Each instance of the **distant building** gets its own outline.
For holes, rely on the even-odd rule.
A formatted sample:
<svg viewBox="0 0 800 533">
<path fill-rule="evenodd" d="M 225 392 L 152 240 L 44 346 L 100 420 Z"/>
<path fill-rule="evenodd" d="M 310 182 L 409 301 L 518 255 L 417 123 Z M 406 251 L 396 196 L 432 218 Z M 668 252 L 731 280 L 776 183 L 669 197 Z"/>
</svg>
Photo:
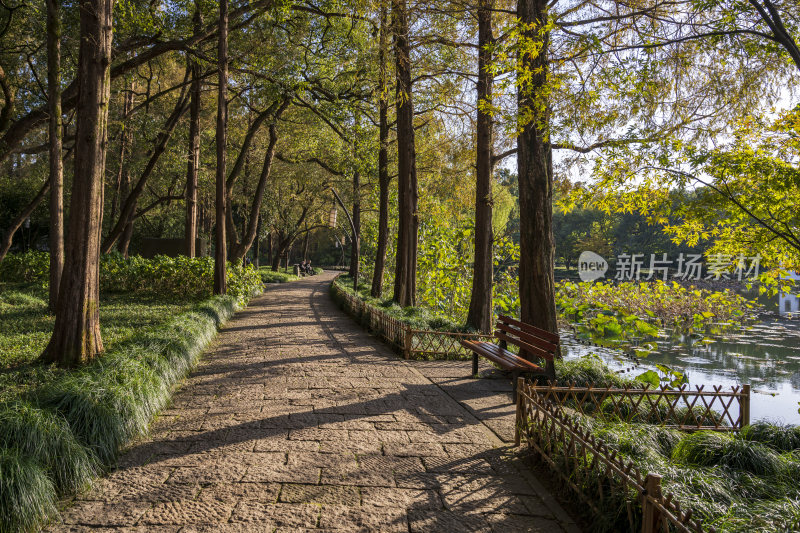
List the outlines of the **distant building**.
<svg viewBox="0 0 800 533">
<path fill-rule="evenodd" d="M 786 294 L 781 292 L 779 296 L 779 314 L 783 316 L 789 314 L 796 314 L 800 313 L 800 297 L 796 291 L 794 294 Z M 795 289 L 797 290 L 800 285 L 796 284 L 800 281 L 800 272 L 792 272 L 783 279 L 792 279 L 796 281 Z"/>
</svg>

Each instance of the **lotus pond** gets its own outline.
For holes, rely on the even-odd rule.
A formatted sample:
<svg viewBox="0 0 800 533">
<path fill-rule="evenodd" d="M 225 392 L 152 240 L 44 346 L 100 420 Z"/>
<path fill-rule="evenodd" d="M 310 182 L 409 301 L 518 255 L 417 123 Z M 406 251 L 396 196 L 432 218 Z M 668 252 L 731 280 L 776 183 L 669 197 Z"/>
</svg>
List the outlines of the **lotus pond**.
<svg viewBox="0 0 800 533">
<path fill-rule="evenodd" d="M 709 316 L 707 321 L 692 328 L 673 326 L 662 327 L 657 332 L 633 323 L 632 334 L 597 334 L 597 317 L 614 316 L 610 313 L 588 315 L 562 328 L 562 343 L 565 360 L 593 354 L 627 377 L 636 377 L 652 370 L 650 375 L 657 374 L 662 381 L 684 381 L 692 385 L 751 385 L 751 419 L 792 424 L 800 423 L 800 321 L 778 306 L 779 299 L 775 298 L 759 301 L 764 306 L 760 313 L 744 323 L 734 321 L 714 322 L 715 317 Z M 625 321 L 620 319 L 611 323 Z"/>
</svg>

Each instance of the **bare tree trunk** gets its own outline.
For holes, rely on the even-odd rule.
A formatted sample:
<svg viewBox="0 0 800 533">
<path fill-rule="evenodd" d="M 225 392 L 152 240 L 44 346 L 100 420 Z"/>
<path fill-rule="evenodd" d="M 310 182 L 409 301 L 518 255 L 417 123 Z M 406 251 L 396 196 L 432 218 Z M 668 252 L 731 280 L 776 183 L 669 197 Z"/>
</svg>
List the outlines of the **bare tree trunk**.
<svg viewBox="0 0 800 533">
<path fill-rule="evenodd" d="M 356 168 L 353 173 L 353 197 L 352 214 L 353 230 L 351 252 L 351 256 L 350 275 L 356 284 L 359 275 L 360 263 L 360 234 L 361 228 L 360 217 L 361 213 L 360 198 L 360 172 Z"/>
<path fill-rule="evenodd" d="M 308 259 L 309 237 L 310 232 L 307 227 L 306 227 L 303 244 L 303 261 L 307 261 Z"/>
<path fill-rule="evenodd" d="M 488 333 L 492 326 L 492 275 L 493 263 L 492 192 L 493 122 L 489 108 L 491 104 L 493 76 L 489 69 L 491 62 L 491 52 L 489 48 L 493 42 L 492 27 L 492 18 L 493 0 L 479 0 L 478 9 L 478 68 L 477 97 L 478 103 L 476 141 L 476 182 L 474 260 L 471 298 L 466 323 L 480 332 Z"/>
<path fill-rule="evenodd" d="M 518 14 L 522 23 L 528 25 L 524 36 L 542 45 L 538 54 L 527 53 L 520 58 L 524 69 L 530 76 L 530 81 L 518 89 L 518 105 L 520 114 L 528 113 L 532 116 L 524 126 L 518 138 L 518 162 L 520 205 L 520 251 L 519 284 L 522 321 L 552 332 L 557 332 L 557 320 L 555 306 L 554 271 L 554 240 L 552 228 L 552 201 L 553 185 L 552 152 L 549 137 L 550 108 L 547 102 L 543 102 L 549 68 L 548 52 L 549 44 L 549 33 L 541 31 L 547 24 L 547 0 L 518 0 Z"/>
<path fill-rule="evenodd" d="M 273 248 L 272 232 L 271 229 L 267 236 L 267 257 L 268 263 L 272 268 L 273 272 L 275 270 L 273 260 L 274 253 Z"/>
<path fill-rule="evenodd" d="M 201 75 L 200 66 L 197 61 L 190 59 L 190 66 L 192 81 L 190 92 L 189 151 L 187 166 L 185 216 L 185 230 L 184 234 L 186 255 L 193 259 L 196 255 L 195 244 L 197 239 L 198 219 L 197 195 L 198 189 L 198 176 L 200 160 L 200 133 L 199 128 L 201 97 Z M 194 29 L 197 34 L 202 28 L 202 21 L 199 2 L 195 5 L 194 22 Z"/>
<path fill-rule="evenodd" d="M 278 271 L 283 258 L 284 249 L 282 244 L 284 240 L 281 237 L 280 232 L 276 237 L 275 241 L 272 240 L 272 236 L 270 234 L 270 246 L 271 250 L 274 246 L 274 252 L 271 257 L 271 267 L 272 271 Z"/>
<path fill-rule="evenodd" d="M 214 294 L 226 294 L 227 290 L 226 275 L 226 202 L 227 198 L 226 187 L 226 165 L 227 113 L 228 39 L 228 0 L 220 0 L 218 56 L 219 70 L 218 104 L 216 142 L 217 161 L 216 176 L 216 230 L 214 280 Z"/>
<path fill-rule="evenodd" d="M 49 159 L 50 209 L 49 245 L 50 251 L 49 286 L 49 299 L 48 304 L 51 311 L 55 311 L 59 292 L 59 287 L 64 260 L 63 175 L 62 146 L 62 130 L 60 72 L 60 47 L 61 29 L 59 0 L 47 0 L 47 45 L 48 67 L 48 100 L 49 126 Z"/>
<path fill-rule="evenodd" d="M 408 17 L 406 0 L 392 0 L 394 35 L 394 46 L 396 67 L 397 127 L 398 157 L 398 196 L 399 218 L 397 251 L 395 271 L 394 300 L 403 307 L 416 305 L 417 240 L 419 221 L 417 209 L 418 198 L 415 145 L 413 117 L 412 90 Z"/>
<path fill-rule="evenodd" d="M 13 219 L 0 244 L 0 262 L 2 262 L 13 244 L 13 237 L 17 230 L 21 227 L 24 222 L 43 200 L 50 188 L 49 178 L 42 186 L 35 197 L 32 200 L 15 219 Z"/>
<path fill-rule="evenodd" d="M 118 244 L 118 251 L 122 254 L 124 258 L 128 259 L 130 250 L 129 250 L 133 232 L 133 225 L 134 221 L 132 217 L 124 226 L 122 234 L 119 239 Z"/>
<path fill-rule="evenodd" d="M 111 59 L 113 0 L 80 0 L 80 44 L 77 76 L 80 81 L 77 111 L 75 166 L 70 211 L 68 237 L 65 248 L 65 260 L 58 299 L 53 335 L 41 358 L 46 362 L 54 362 L 62 366 L 74 366 L 91 360 L 103 350 L 99 324 L 99 267 L 103 174 L 105 166 L 108 108 L 110 97 L 110 81 L 109 70 Z"/>
<path fill-rule="evenodd" d="M 381 20 L 379 50 L 379 143 L 378 166 L 379 192 L 379 209 L 378 234 L 371 292 L 371 296 L 375 298 L 380 297 L 382 293 L 386 256 L 389 234 L 388 228 L 389 206 L 389 191 L 390 181 L 388 165 L 388 139 L 389 135 L 388 116 L 388 87 L 386 63 L 387 37 L 387 11 L 385 3 L 381 3 Z"/>
<path fill-rule="evenodd" d="M 257 224 L 256 235 L 253 246 L 254 256 L 253 265 L 258 269 L 260 266 L 260 247 L 262 227 L 262 222 L 260 212 L 257 217 Z"/>
</svg>

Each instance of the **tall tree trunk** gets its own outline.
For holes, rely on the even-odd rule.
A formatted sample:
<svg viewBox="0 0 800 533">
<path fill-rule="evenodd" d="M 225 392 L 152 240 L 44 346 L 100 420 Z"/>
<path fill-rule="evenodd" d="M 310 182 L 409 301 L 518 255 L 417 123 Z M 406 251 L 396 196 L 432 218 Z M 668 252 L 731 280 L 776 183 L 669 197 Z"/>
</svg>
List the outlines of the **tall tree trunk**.
<svg viewBox="0 0 800 533">
<path fill-rule="evenodd" d="M 372 297 L 379 298 L 382 293 L 386 256 L 389 234 L 388 228 L 389 206 L 389 191 L 390 181 L 388 165 L 388 139 L 389 135 L 388 114 L 388 85 L 386 63 L 386 57 L 388 34 L 387 9 L 385 3 L 381 3 L 381 21 L 379 43 L 379 142 L 378 165 L 379 193 L 379 209 L 378 232 L 371 292 Z"/>
<path fill-rule="evenodd" d="M 549 33 L 541 31 L 547 24 L 547 0 L 518 0 L 518 15 L 526 28 L 523 36 L 542 45 L 538 54 L 527 53 L 520 58 L 525 74 L 530 76 L 530 81 L 518 89 L 518 106 L 520 115 L 531 115 L 518 137 L 518 159 L 520 218 L 520 252 L 519 283 L 522 321 L 552 332 L 557 332 L 554 280 L 554 240 L 552 226 L 552 201 L 553 185 L 552 150 L 549 138 L 550 109 L 546 99 L 546 88 L 549 69 L 548 51 L 549 45 Z"/>
<path fill-rule="evenodd" d="M 118 241 L 117 247 L 119 252 L 126 260 L 129 256 L 131 239 L 132 239 L 134 220 L 132 216 L 127 222 L 124 227 L 121 235 Z"/>
<path fill-rule="evenodd" d="M 73 366 L 90 360 L 103 350 L 99 324 L 99 265 L 103 175 L 105 166 L 108 108 L 110 97 L 110 81 L 109 70 L 111 59 L 113 0 L 80 0 L 80 44 L 77 76 L 80 81 L 77 111 L 75 166 L 71 199 L 68 237 L 65 248 L 65 260 L 58 299 L 53 335 L 41 358 L 46 362 L 55 362 L 62 366 Z"/>
<path fill-rule="evenodd" d="M 270 266 L 273 267 L 273 245 L 272 232 L 270 229 L 267 236 L 267 261 Z M 276 270 L 275 267 L 271 269 Z"/>
<path fill-rule="evenodd" d="M 48 67 L 48 100 L 49 126 L 49 159 L 50 209 L 49 245 L 50 251 L 49 286 L 49 309 L 55 311 L 57 303 L 60 282 L 64 260 L 63 177 L 62 144 L 62 130 L 60 72 L 60 47 L 61 29 L 59 0 L 47 0 L 47 45 Z"/>
<path fill-rule="evenodd" d="M 218 55 L 219 71 L 218 103 L 216 141 L 217 166 L 216 171 L 216 216 L 215 245 L 214 294 L 226 294 L 227 290 L 226 275 L 226 202 L 227 198 L 226 189 L 226 166 L 227 114 L 228 38 L 228 0 L 220 0 Z"/>
<path fill-rule="evenodd" d="M 129 246 L 133 231 L 133 220 L 132 216 L 126 220 L 122 229 L 122 233 L 117 242 L 117 251 L 127 259 L 129 255 Z M 126 202 L 130 193 L 131 182 L 130 169 L 130 165 L 125 165 L 119 169 L 122 173 L 120 180 L 120 203 Z M 133 91 L 129 92 L 131 105 L 132 105 Z M 126 136 L 130 133 L 126 130 Z"/>
<path fill-rule="evenodd" d="M 275 272 L 279 271 L 281 262 L 283 258 L 282 251 L 276 247 L 275 252 L 271 258 L 271 271 Z"/>
<path fill-rule="evenodd" d="M 474 261 L 471 297 L 466 323 L 480 332 L 488 333 L 492 326 L 492 275 L 493 263 L 492 192 L 493 122 L 490 109 L 491 104 L 493 76 L 489 69 L 491 64 L 492 19 L 493 0 L 478 0 L 478 68 L 477 97 L 478 103 L 476 137 L 476 179 Z"/>
<path fill-rule="evenodd" d="M 25 221 L 44 199 L 50 187 L 50 180 L 48 179 L 42 186 L 30 203 L 23 209 L 17 217 L 13 219 L 0 244 L 0 262 L 2 262 L 13 244 L 13 237 Z"/>
<path fill-rule="evenodd" d="M 353 197 L 352 214 L 353 230 L 351 252 L 351 256 L 350 275 L 356 284 L 359 275 L 360 263 L 360 238 L 361 227 L 360 183 L 360 172 L 356 168 L 353 173 Z"/>
<path fill-rule="evenodd" d="M 410 56 L 409 31 L 406 0 L 392 0 L 396 73 L 398 168 L 398 198 L 399 218 L 397 248 L 395 271 L 394 300 L 403 307 L 416 305 L 416 296 L 417 240 L 419 221 L 417 209 L 418 198 L 415 145 L 413 122 L 412 86 Z"/>
<path fill-rule="evenodd" d="M 199 63 L 193 59 L 190 59 L 190 66 L 192 81 L 190 93 L 189 149 L 187 167 L 185 212 L 185 254 L 192 259 L 196 256 L 195 244 L 197 239 L 198 219 L 197 194 L 198 190 L 198 178 L 200 159 L 200 133 L 199 128 L 201 96 L 201 69 Z M 197 34 L 202 28 L 202 22 L 199 1 L 195 5 L 194 22 L 194 29 Z"/>
<path fill-rule="evenodd" d="M 254 256 L 253 264 L 256 268 L 260 268 L 260 247 L 262 227 L 262 219 L 260 213 L 257 216 L 257 222 L 256 235 L 253 246 Z"/>
</svg>

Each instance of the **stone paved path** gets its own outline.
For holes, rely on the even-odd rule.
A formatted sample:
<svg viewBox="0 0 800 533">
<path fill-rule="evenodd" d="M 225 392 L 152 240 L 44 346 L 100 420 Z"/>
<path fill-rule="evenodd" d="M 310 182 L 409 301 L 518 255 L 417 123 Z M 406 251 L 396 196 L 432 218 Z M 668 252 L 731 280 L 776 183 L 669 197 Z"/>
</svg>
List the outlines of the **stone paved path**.
<svg viewBox="0 0 800 533">
<path fill-rule="evenodd" d="M 200 365 L 174 396 L 174 404 L 154 424 L 151 438 L 135 444 L 120 460 L 119 468 L 99 482 L 89 495 L 79 496 L 52 531 L 122 530 L 139 531 L 296 531 L 313 530 L 368 531 L 576 531 L 575 526 L 498 437 L 476 418 L 477 414 L 490 421 L 508 416 L 508 397 L 487 407 L 499 393 L 497 380 L 464 380 L 469 364 L 406 363 L 362 330 L 333 304 L 328 295 L 330 272 L 305 280 L 273 287 L 230 321 Z"/>
</svg>

